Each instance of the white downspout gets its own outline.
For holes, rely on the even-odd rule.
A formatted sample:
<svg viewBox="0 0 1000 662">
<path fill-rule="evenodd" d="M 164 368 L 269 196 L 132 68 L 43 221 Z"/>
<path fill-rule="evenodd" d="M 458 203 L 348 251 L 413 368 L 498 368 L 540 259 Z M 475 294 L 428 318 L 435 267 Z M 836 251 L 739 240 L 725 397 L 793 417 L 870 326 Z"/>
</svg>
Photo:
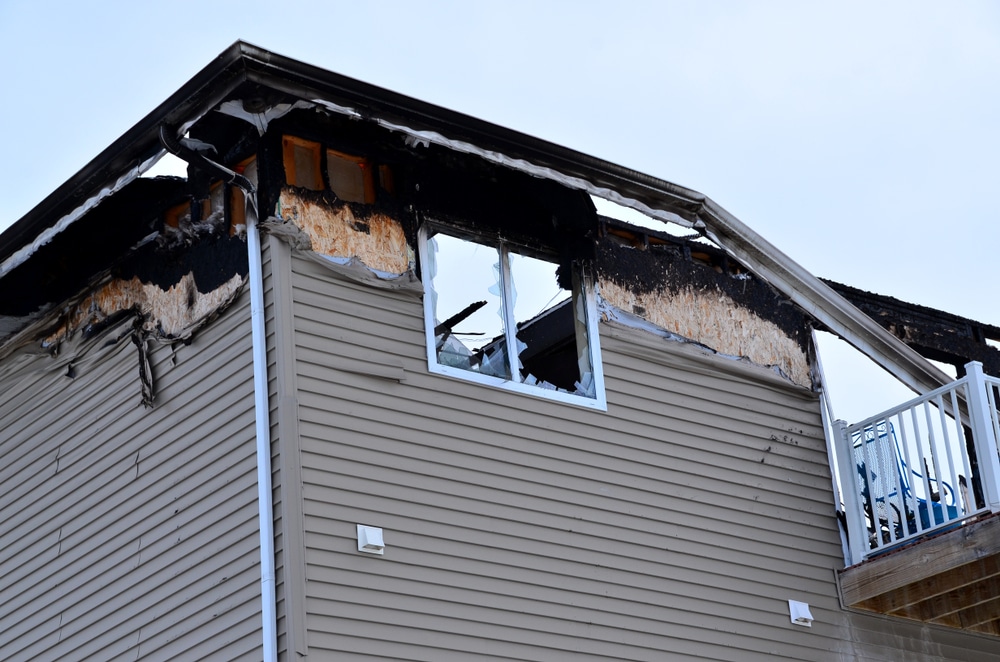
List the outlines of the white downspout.
<svg viewBox="0 0 1000 662">
<path fill-rule="evenodd" d="M 246 206 L 246 224 L 251 304 L 251 334 L 254 380 L 254 397 L 261 573 L 262 629 L 263 662 L 277 662 L 277 624 L 273 514 L 273 501 L 266 347 L 266 338 L 260 234 L 257 225 L 257 199 L 255 182 L 212 160 L 179 139 L 177 130 L 163 124 L 159 130 L 161 142 L 168 151 L 190 164 L 204 168 L 244 191 Z"/>
<path fill-rule="evenodd" d="M 266 353 L 266 340 L 260 234 L 257 225 L 257 215 L 255 195 L 247 193 L 246 217 L 251 305 L 252 349 L 253 359 L 255 412 L 261 571 L 261 588 L 263 635 L 263 662 L 277 662 L 277 628 L 273 515 L 273 502 L 269 410 Z"/>
</svg>

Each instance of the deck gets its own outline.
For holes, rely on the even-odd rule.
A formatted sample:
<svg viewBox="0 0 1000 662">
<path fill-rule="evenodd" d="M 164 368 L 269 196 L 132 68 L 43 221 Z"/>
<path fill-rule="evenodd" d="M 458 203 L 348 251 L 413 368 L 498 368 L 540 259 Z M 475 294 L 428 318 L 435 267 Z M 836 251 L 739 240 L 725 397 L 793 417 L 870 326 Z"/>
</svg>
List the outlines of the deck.
<svg viewBox="0 0 1000 662">
<path fill-rule="evenodd" d="M 841 595 L 846 606 L 1000 637 L 1000 458 L 997 441 L 1000 436 L 1000 380 L 983 374 L 980 363 L 968 363 L 965 378 L 853 425 L 837 421 L 836 456 L 840 474 L 844 513 L 847 523 L 851 565 L 840 573 Z"/>
</svg>

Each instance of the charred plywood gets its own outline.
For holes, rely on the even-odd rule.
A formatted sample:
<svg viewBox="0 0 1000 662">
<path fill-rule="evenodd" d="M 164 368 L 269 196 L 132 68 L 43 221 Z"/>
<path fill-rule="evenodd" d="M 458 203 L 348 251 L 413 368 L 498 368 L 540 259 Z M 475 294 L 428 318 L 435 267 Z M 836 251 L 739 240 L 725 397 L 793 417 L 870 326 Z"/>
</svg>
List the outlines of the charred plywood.
<svg viewBox="0 0 1000 662">
<path fill-rule="evenodd" d="M 746 359 L 761 366 L 778 369 L 784 376 L 800 386 L 812 388 L 809 356 L 809 321 L 797 308 L 776 294 L 774 290 L 749 274 L 712 264 L 711 255 L 693 256 L 691 248 L 680 244 L 663 243 L 644 250 L 621 243 L 613 238 L 606 238 L 598 245 L 597 270 L 600 296 L 605 303 L 639 317 L 656 326 L 721 354 Z"/>
<path fill-rule="evenodd" d="M 87 284 L 114 265 L 119 264 L 124 257 L 157 237 L 161 211 L 185 200 L 185 181 L 172 178 L 137 179 L 103 202 L 82 219 L 37 248 L 31 258 L 5 275 L 0 290 L 0 316 L 12 318 L 25 317 L 40 311 L 45 311 L 75 295 Z"/>
<path fill-rule="evenodd" d="M 0 339 L 0 353 L 5 356 L 19 349 L 46 352 L 68 366 L 67 377 L 78 375 L 83 349 L 102 337 L 112 343 L 130 340 L 138 350 L 138 378 L 144 406 L 153 404 L 154 378 L 149 359 L 152 342 L 187 342 L 202 327 L 212 321 L 236 299 L 248 276 L 247 248 L 244 237 L 232 233 L 221 209 L 196 223 L 187 217 L 175 227 L 165 225 L 166 212 L 184 205 L 185 195 L 173 180 L 134 183 L 73 225 L 72 231 L 59 236 L 4 279 L 0 307 L 5 333 Z M 107 336 L 129 318 L 133 319 L 126 336 Z M 17 287 L 37 277 L 38 287 Z"/>
<path fill-rule="evenodd" d="M 169 340 L 183 340 L 231 303 L 245 282 L 248 271 L 245 241 L 238 236 L 230 236 L 222 229 L 206 225 L 201 227 L 168 231 L 127 258 L 97 285 L 87 288 L 77 297 L 63 307 L 58 327 L 47 335 L 46 343 L 55 344 L 78 331 L 88 334 L 103 327 L 104 323 L 124 312 L 134 313 L 141 318 L 137 328 L 152 336 Z"/>
<path fill-rule="evenodd" d="M 279 198 L 279 215 L 285 221 L 293 223 L 308 236 L 313 251 L 326 257 L 347 259 L 356 258 L 368 268 L 388 274 L 405 274 L 413 268 L 413 251 L 407 240 L 403 224 L 386 213 L 360 205 L 355 206 L 338 200 L 327 192 L 314 192 L 303 189 L 284 187 Z"/>
<path fill-rule="evenodd" d="M 171 339 L 185 339 L 196 328 L 230 304 L 245 283 L 243 275 L 236 273 L 216 288 L 203 293 L 198 290 L 193 273 L 188 272 L 176 283 L 164 288 L 161 284 L 144 282 L 137 277 L 113 280 L 86 297 L 72 308 L 63 324 L 46 339 L 46 344 L 53 344 L 77 330 L 98 328 L 123 311 L 133 311 L 142 318 L 141 327 L 145 332 Z"/>
<path fill-rule="evenodd" d="M 248 273 L 245 240 L 231 234 L 221 211 L 205 221 L 192 224 L 189 219 L 176 228 L 164 227 L 165 212 L 191 201 L 185 191 L 185 181 L 175 178 L 136 180 L 110 198 L 50 242 L 40 247 L 33 257 L 5 276 L 0 293 L 0 315 L 5 333 L 0 341 L 7 344 L 46 339 L 50 346 L 79 330 L 89 334 L 103 327 L 103 322 L 127 310 L 144 316 L 143 329 L 164 338 L 181 338 L 231 298 Z"/>
</svg>

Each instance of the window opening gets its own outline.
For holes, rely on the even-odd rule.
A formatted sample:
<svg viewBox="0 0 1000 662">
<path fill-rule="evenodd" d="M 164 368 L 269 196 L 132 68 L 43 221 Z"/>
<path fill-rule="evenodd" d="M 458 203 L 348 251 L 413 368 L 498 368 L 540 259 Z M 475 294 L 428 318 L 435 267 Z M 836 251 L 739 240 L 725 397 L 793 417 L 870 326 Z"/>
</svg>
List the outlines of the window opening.
<svg viewBox="0 0 1000 662">
<path fill-rule="evenodd" d="M 363 203 L 371 203 L 375 201 L 374 181 L 371 164 L 364 158 L 354 156 L 328 149 L 326 153 L 327 157 L 327 169 L 331 189 L 339 199 L 350 202 Z"/>
<path fill-rule="evenodd" d="M 320 190 L 324 188 L 322 180 L 320 164 L 321 152 L 319 143 L 290 136 L 283 136 L 282 142 L 283 150 L 283 161 L 287 184 L 313 190 Z"/>
<path fill-rule="evenodd" d="M 226 188 L 223 182 L 217 181 L 210 186 L 208 198 L 202 201 L 201 218 L 202 221 L 208 221 L 213 219 L 213 215 L 217 215 L 221 218 L 224 214 L 224 209 Z"/>
<path fill-rule="evenodd" d="M 191 204 L 189 200 L 169 208 L 164 214 L 164 226 L 172 228 L 179 228 L 182 223 L 189 223 L 191 216 Z"/>
<path fill-rule="evenodd" d="M 432 366 L 447 374 L 469 377 L 481 376 L 515 385 L 520 390 L 541 391 L 602 401 L 592 294 L 581 271 L 575 267 L 571 277 L 559 279 L 559 264 L 501 239 L 472 238 L 433 228 L 425 231 L 423 266 L 428 327 L 429 359 Z"/>
<path fill-rule="evenodd" d="M 395 195 L 395 184 L 393 172 L 389 165 L 378 165 L 377 171 L 378 171 L 379 186 L 384 190 L 391 195 Z"/>
</svg>

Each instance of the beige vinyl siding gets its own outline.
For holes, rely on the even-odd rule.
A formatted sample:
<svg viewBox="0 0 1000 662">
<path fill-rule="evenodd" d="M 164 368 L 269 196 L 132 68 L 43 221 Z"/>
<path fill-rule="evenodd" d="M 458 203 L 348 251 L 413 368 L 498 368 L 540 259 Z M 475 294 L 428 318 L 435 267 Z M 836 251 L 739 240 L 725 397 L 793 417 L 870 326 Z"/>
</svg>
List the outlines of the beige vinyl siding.
<svg viewBox="0 0 1000 662">
<path fill-rule="evenodd" d="M 268 237 L 263 246 L 263 265 L 267 344 L 269 402 L 272 445 L 272 477 L 276 564 L 276 606 L 279 660 L 293 660 L 307 652 L 305 630 L 304 550 L 302 519 L 301 472 L 299 457 L 292 318 L 292 293 L 289 275 L 291 257 L 288 245 L 273 237 Z"/>
<path fill-rule="evenodd" d="M 64 358 L 11 356 L 0 367 L 4 397 L 0 407 L 0 522 L 0 660 L 133 660 L 260 659 L 259 562 L 248 297 L 244 294 L 236 304 L 184 346 L 153 346 L 151 357 L 156 386 L 156 408 L 144 410 L 139 403 L 138 352 L 127 336 L 115 344 L 100 346 L 128 331 L 128 323 L 104 334 L 68 377 Z"/>
<path fill-rule="evenodd" d="M 876 637 L 887 621 L 840 610 L 833 571 L 843 563 L 816 396 L 785 384 L 769 373 L 625 328 L 602 324 L 601 335 L 608 403 L 606 414 L 427 373 L 420 298 L 347 282 L 309 261 L 294 259 L 293 275 L 298 401 L 305 520 L 307 621 L 310 657 L 346 659 L 469 660 L 774 660 L 899 659 L 903 649 L 916 660 L 962 659 L 989 660 L 986 640 L 892 621 L 892 637 Z M 386 549 L 383 558 L 357 553 L 354 525 L 359 523 L 384 527 Z M 817 622 L 809 630 L 789 623 L 787 599 L 809 602 Z"/>
</svg>

